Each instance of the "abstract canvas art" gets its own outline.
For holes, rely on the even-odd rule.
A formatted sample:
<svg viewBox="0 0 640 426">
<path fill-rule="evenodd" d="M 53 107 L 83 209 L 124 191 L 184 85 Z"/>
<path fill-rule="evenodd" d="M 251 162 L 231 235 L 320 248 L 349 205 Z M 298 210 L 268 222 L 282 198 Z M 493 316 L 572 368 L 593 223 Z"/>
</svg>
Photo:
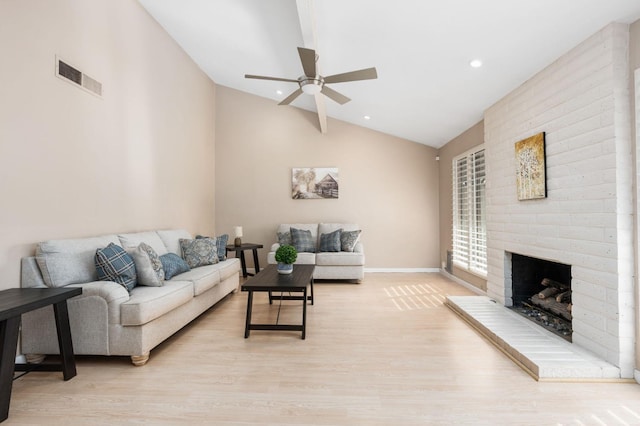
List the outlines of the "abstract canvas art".
<svg viewBox="0 0 640 426">
<path fill-rule="evenodd" d="M 541 199 L 546 197 L 546 176 L 545 153 L 545 133 L 543 132 L 535 135 L 515 143 L 516 171 L 516 184 L 518 200 L 522 200 Z"/>
<path fill-rule="evenodd" d="M 292 199 L 337 199 L 339 187 L 338 182 L 338 168 L 310 168 L 292 168 Z"/>
</svg>

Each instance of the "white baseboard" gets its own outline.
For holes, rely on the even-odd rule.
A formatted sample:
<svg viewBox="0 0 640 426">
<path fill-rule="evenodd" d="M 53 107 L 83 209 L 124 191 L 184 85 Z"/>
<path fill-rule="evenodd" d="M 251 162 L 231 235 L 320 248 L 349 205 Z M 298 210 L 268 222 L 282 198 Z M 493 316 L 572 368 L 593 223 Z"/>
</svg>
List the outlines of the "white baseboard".
<svg viewBox="0 0 640 426">
<path fill-rule="evenodd" d="M 364 271 L 366 273 L 429 273 L 438 272 L 441 270 L 438 268 L 365 268 Z"/>
<path fill-rule="evenodd" d="M 479 295 L 486 296 L 486 292 L 485 292 L 469 283 L 451 274 L 445 270 L 443 269 L 439 269 L 440 273 L 451 280 L 470 290 Z"/>
</svg>

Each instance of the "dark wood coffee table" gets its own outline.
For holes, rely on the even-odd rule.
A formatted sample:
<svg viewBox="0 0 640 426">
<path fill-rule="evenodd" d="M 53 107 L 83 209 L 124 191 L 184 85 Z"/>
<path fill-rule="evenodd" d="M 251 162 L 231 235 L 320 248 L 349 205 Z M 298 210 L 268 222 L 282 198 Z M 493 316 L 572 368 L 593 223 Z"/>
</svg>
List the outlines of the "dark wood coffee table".
<svg viewBox="0 0 640 426">
<path fill-rule="evenodd" d="M 302 332 L 301 338 L 305 340 L 306 334 L 306 312 L 307 300 L 314 304 L 313 289 L 313 272 L 316 265 L 294 265 L 292 274 L 279 274 L 275 265 L 268 265 L 267 267 L 244 283 L 241 287 L 242 291 L 248 291 L 247 309 L 245 329 L 245 338 L 249 338 L 250 330 L 275 330 L 298 331 Z M 269 303 L 272 304 L 273 299 L 286 300 L 303 300 L 303 305 L 302 324 L 252 324 L 251 321 L 253 298 L 253 292 L 269 292 Z M 302 293 L 301 296 L 286 295 L 278 296 L 273 296 L 272 292 Z M 310 285 L 310 295 L 307 294 L 307 289 Z"/>
</svg>

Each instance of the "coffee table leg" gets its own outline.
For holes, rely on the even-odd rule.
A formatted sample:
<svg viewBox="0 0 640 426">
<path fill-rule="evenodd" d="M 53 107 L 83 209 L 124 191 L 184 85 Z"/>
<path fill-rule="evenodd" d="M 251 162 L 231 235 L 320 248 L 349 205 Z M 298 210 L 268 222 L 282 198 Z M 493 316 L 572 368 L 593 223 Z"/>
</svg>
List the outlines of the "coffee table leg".
<svg viewBox="0 0 640 426">
<path fill-rule="evenodd" d="M 310 281 L 311 295 L 311 303 L 313 306 L 314 302 L 314 292 L 313 285 L 314 281 L 312 276 Z"/>
<path fill-rule="evenodd" d="M 245 329 L 245 333 L 244 338 L 248 338 L 250 333 L 250 329 L 251 319 L 252 309 L 253 291 L 249 290 L 248 292 L 247 307 L 246 320 Z"/>
<path fill-rule="evenodd" d="M 306 337 L 306 317 L 307 297 L 307 288 L 305 287 L 303 291 L 303 314 L 302 333 L 302 337 L 300 338 L 305 339 Z"/>
<path fill-rule="evenodd" d="M 0 322 L 0 341 L 3 345 L 0 349 L 0 422 L 5 421 L 8 417 L 15 361 L 19 328 L 21 317 L 17 316 L 5 320 Z"/>
</svg>

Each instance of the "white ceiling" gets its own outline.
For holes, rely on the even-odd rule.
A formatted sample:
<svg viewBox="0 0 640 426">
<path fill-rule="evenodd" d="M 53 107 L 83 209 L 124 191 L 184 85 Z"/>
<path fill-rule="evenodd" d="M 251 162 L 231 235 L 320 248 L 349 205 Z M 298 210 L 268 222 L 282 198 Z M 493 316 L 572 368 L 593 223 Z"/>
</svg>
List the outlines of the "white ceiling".
<svg viewBox="0 0 640 426">
<path fill-rule="evenodd" d="M 182 0 L 138 0 L 212 80 L 219 84 L 271 99 L 276 103 L 297 89 L 297 84 L 244 78 L 244 73 L 295 79 L 303 74 L 296 46 L 315 48 L 319 56 L 318 67 L 323 76 L 376 66 L 379 79 L 329 85 L 335 90 L 351 98 L 351 102 L 341 106 L 327 98 L 325 103 L 327 116 L 438 148 L 482 119 L 483 111 L 589 36 L 613 21 L 630 23 L 640 18 L 640 0 L 454 0 L 442 1 L 420 0 Z M 298 107 L 313 111 L 317 108 L 312 96 L 302 95 L 287 108 Z M 478 69 L 470 68 L 469 61 L 476 58 L 482 59 L 484 66 Z M 309 34 L 312 28 L 309 22 L 315 22 L 315 41 Z"/>
</svg>

